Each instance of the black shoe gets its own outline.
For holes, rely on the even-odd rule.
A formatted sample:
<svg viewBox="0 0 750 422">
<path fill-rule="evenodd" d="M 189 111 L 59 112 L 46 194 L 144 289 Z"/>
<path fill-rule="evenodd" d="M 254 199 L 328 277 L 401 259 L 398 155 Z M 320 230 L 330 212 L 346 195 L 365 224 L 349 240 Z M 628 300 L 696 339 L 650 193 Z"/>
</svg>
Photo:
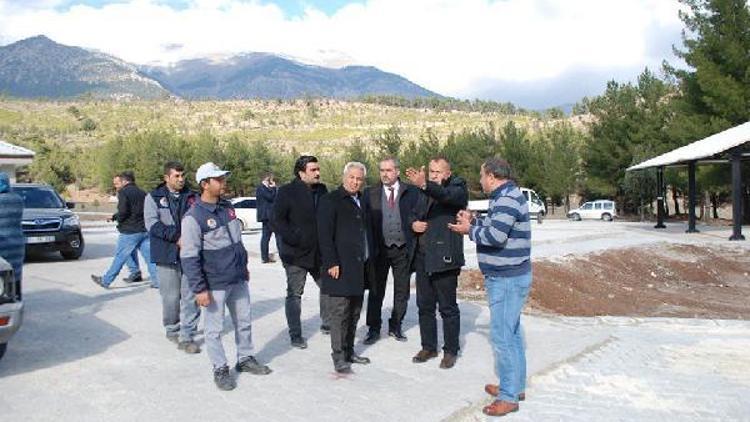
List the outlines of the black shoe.
<svg viewBox="0 0 750 422">
<path fill-rule="evenodd" d="M 276 260 L 272 258 L 267 258 L 269 259 L 262 259 L 262 263 L 275 263 L 276 261 Z"/>
<path fill-rule="evenodd" d="M 345 374 L 349 374 L 353 373 L 350 363 L 345 361 L 337 361 L 339 362 L 334 362 L 334 368 L 337 373 Z"/>
<path fill-rule="evenodd" d="M 91 275 L 91 278 L 94 283 L 101 287 L 105 289 L 107 289 L 110 287 L 103 283 L 103 276 Z"/>
<path fill-rule="evenodd" d="M 394 338 L 398 341 L 402 342 L 406 342 L 407 341 L 407 337 L 403 334 L 401 328 L 397 328 L 395 329 L 391 329 L 388 334 L 389 336 Z"/>
<path fill-rule="evenodd" d="M 236 364 L 235 369 L 239 372 L 248 372 L 255 375 L 266 375 L 271 373 L 272 371 L 268 366 L 260 364 L 253 356 L 250 356 L 245 358 Z"/>
<path fill-rule="evenodd" d="M 198 344 L 191 340 L 189 341 L 178 342 L 178 350 L 181 350 L 189 354 L 196 354 L 201 352 L 201 350 Z"/>
<path fill-rule="evenodd" d="M 291 346 L 300 349 L 305 349 L 308 347 L 307 343 L 305 339 L 301 337 L 297 338 L 295 338 L 291 339 Z"/>
<path fill-rule="evenodd" d="M 123 281 L 130 283 L 139 282 L 143 281 L 142 276 L 140 273 L 135 273 L 123 278 Z"/>
<path fill-rule="evenodd" d="M 372 329 L 370 330 L 369 330 L 367 335 L 364 341 L 362 342 L 366 345 L 371 345 L 377 342 L 380 338 L 380 332 Z"/>
<path fill-rule="evenodd" d="M 330 326 L 326 325 L 321 325 L 320 328 L 321 333 L 325 335 L 329 335 L 330 333 Z"/>
<path fill-rule="evenodd" d="M 230 373 L 229 369 L 226 365 L 221 367 L 214 370 L 214 380 L 217 387 L 221 390 L 228 391 L 233 390 L 236 386 L 236 382 Z"/>
<path fill-rule="evenodd" d="M 369 358 L 361 356 L 356 354 L 352 354 L 347 361 L 351 363 L 360 364 L 368 364 L 371 362 Z"/>
</svg>

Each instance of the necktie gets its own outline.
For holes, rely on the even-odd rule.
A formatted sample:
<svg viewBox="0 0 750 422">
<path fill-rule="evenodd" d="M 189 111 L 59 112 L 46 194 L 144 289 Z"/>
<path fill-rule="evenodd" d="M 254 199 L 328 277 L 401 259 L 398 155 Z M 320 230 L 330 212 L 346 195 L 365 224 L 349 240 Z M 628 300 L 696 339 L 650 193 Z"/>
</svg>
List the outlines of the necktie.
<svg viewBox="0 0 750 422">
<path fill-rule="evenodd" d="M 389 195 L 387 201 L 388 201 L 388 205 L 390 208 L 394 208 L 395 204 L 394 192 L 394 188 L 393 187 L 389 187 Z"/>
</svg>

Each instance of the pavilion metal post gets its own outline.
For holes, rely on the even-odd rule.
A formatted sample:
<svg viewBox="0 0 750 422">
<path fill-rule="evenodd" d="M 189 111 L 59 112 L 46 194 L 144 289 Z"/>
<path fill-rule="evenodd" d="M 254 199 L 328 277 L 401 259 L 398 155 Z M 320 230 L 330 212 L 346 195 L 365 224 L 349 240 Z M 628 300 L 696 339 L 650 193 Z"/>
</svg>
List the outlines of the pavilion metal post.
<svg viewBox="0 0 750 422">
<path fill-rule="evenodd" d="M 696 204 L 696 161 L 690 161 L 688 164 L 688 194 L 689 198 L 688 205 L 688 226 L 687 233 L 695 233 L 699 231 L 695 228 L 696 222 L 695 208 Z"/>
<path fill-rule="evenodd" d="M 742 194 L 742 181 L 741 152 L 738 148 L 730 153 L 730 157 L 732 173 L 732 204 L 733 226 L 733 233 L 729 240 L 736 241 L 745 240 L 745 238 L 742 234 L 742 227 L 741 227 L 743 212 L 742 205 L 743 201 Z"/>
<path fill-rule="evenodd" d="M 664 201 L 665 197 L 664 180 L 664 167 L 657 167 L 657 223 L 653 228 L 659 229 L 666 228 L 664 221 L 665 216 L 664 213 Z"/>
</svg>

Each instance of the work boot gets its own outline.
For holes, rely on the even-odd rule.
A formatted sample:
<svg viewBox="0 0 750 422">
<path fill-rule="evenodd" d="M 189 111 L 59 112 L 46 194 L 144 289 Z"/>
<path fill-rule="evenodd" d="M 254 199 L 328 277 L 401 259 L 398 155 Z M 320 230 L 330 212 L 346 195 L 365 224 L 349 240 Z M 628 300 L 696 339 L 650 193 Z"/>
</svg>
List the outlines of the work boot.
<svg viewBox="0 0 750 422">
<path fill-rule="evenodd" d="M 181 350 L 189 354 L 195 354 L 200 353 L 201 350 L 198 344 L 191 340 L 189 341 L 185 341 L 179 342 L 178 346 L 178 350 Z"/>
<path fill-rule="evenodd" d="M 248 356 L 240 361 L 236 364 L 235 369 L 239 372 L 247 372 L 256 375 L 266 375 L 271 373 L 272 371 L 268 366 L 260 364 L 253 356 Z"/>
<path fill-rule="evenodd" d="M 230 373 L 228 366 L 225 365 L 221 367 L 214 369 L 214 380 L 217 387 L 221 390 L 227 391 L 232 390 L 236 387 L 236 382 Z"/>
</svg>

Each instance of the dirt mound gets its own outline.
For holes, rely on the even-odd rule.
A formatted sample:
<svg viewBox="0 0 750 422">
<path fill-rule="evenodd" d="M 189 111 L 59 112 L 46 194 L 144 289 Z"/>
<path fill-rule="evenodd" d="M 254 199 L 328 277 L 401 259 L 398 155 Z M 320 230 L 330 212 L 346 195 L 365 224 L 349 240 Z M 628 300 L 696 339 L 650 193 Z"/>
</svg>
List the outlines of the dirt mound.
<svg viewBox="0 0 750 422">
<path fill-rule="evenodd" d="M 532 310 L 569 316 L 598 316 L 602 315 L 656 317 L 681 317 L 735 319 L 750 319 L 750 257 L 746 249 L 713 246 L 663 245 L 613 250 L 587 256 L 552 260 L 540 260 L 533 263 L 534 280 L 528 306 Z M 460 296 L 469 299 L 484 299 L 483 278 L 477 269 L 462 272 L 459 282 Z"/>
</svg>

